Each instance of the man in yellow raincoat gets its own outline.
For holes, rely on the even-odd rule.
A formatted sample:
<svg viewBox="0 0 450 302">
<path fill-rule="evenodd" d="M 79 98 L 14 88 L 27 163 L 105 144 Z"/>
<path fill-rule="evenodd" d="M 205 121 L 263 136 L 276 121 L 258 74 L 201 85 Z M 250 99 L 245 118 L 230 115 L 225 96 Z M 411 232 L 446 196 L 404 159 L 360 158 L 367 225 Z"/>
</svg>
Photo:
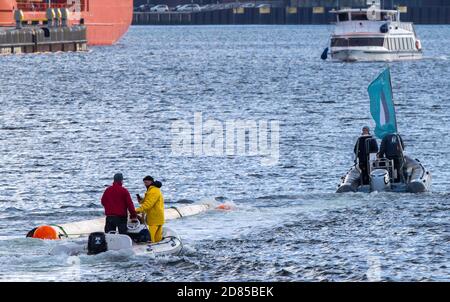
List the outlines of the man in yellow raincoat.
<svg viewBox="0 0 450 302">
<path fill-rule="evenodd" d="M 138 196 L 138 200 L 140 204 L 140 207 L 136 209 L 136 213 L 144 213 L 146 216 L 146 223 L 148 227 L 150 233 L 151 239 L 153 243 L 158 242 L 162 240 L 162 230 L 164 222 L 164 199 L 162 194 L 159 188 L 155 183 L 154 179 L 150 176 L 146 176 L 143 180 L 147 190 L 143 199 Z"/>
</svg>

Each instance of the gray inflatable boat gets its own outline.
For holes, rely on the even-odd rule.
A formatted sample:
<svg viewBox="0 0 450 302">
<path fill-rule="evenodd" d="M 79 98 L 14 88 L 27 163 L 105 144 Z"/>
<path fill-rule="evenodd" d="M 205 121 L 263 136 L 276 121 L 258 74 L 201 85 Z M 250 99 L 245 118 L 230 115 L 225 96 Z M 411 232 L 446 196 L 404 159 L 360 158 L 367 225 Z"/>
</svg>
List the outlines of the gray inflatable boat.
<svg viewBox="0 0 450 302">
<path fill-rule="evenodd" d="M 384 158 L 378 159 L 373 157 L 369 162 L 369 184 L 363 184 L 362 170 L 356 164 L 348 171 L 346 175 L 342 177 L 337 189 L 336 193 L 355 192 L 372 192 L 376 191 L 381 192 L 403 192 L 418 193 L 430 191 L 432 177 L 430 172 L 417 160 L 405 155 L 403 163 L 403 171 L 399 172 L 394 169 L 394 161 Z"/>
</svg>

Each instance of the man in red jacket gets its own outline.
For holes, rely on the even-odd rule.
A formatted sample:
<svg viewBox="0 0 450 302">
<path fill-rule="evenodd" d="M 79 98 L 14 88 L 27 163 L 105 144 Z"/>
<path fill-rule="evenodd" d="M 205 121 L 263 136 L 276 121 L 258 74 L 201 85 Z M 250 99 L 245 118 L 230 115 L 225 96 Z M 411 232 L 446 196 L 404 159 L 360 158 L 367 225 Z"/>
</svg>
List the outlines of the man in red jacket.
<svg viewBox="0 0 450 302">
<path fill-rule="evenodd" d="M 122 186 L 123 180 L 123 176 L 120 172 L 114 175 L 114 183 L 106 189 L 101 199 L 101 202 L 105 210 L 106 219 L 105 228 L 105 233 L 112 231 L 116 231 L 117 227 L 120 234 L 127 234 L 127 221 L 128 211 L 132 220 L 136 220 L 137 216 L 130 194 L 127 189 Z"/>
</svg>

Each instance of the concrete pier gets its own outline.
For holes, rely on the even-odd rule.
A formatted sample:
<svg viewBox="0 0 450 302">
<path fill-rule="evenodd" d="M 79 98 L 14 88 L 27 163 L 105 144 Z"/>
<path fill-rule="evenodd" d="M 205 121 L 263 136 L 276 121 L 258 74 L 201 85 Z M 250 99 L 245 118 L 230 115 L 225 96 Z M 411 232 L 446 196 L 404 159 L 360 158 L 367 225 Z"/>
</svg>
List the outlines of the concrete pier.
<svg viewBox="0 0 450 302">
<path fill-rule="evenodd" d="M 86 27 L 81 25 L 66 27 L 56 27 L 34 26 L 32 25 L 20 28 L 8 28 L 0 29 L 0 54 L 16 54 L 27 53 L 46 52 L 69 51 L 80 51 L 87 50 Z"/>
</svg>

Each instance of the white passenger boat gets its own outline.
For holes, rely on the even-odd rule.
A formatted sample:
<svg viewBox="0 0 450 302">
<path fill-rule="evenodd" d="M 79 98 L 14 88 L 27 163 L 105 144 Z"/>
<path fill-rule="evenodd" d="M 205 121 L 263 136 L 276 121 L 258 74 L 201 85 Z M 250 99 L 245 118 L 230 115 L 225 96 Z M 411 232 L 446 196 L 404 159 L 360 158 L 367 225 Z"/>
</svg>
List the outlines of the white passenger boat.
<svg viewBox="0 0 450 302">
<path fill-rule="evenodd" d="M 400 21 L 400 11 L 396 10 L 385 10 L 374 4 L 367 9 L 343 9 L 330 11 L 336 15 L 336 25 L 330 41 L 329 51 L 326 49 L 321 59 L 326 59 L 328 52 L 330 53 L 333 60 L 352 62 L 353 61 L 386 61 L 409 60 L 421 59 L 423 55 L 421 43 L 416 34 L 413 24 Z"/>
</svg>

